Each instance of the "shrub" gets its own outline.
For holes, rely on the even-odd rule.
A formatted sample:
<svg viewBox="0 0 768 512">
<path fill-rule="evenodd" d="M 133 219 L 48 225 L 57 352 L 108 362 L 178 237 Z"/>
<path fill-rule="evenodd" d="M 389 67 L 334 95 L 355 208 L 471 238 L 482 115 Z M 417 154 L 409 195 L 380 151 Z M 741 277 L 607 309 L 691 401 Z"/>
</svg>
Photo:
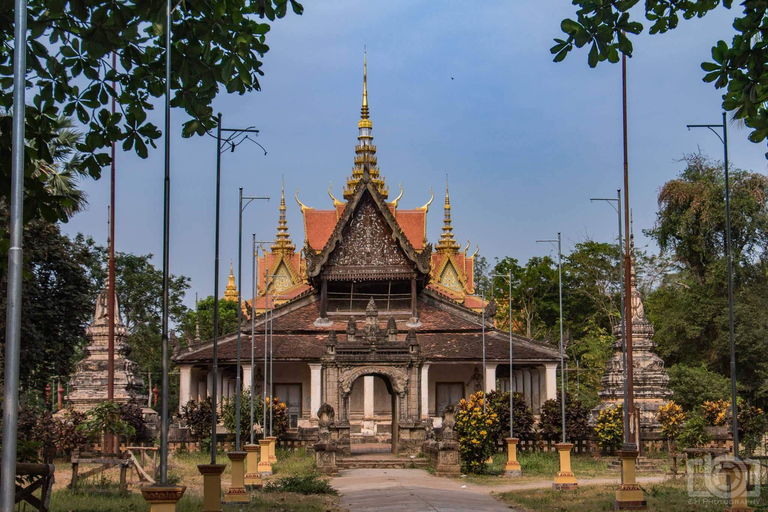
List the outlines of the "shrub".
<svg viewBox="0 0 768 512">
<path fill-rule="evenodd" d="M 684 448 L 695 448 L 705 446 L 710 439 L 711 439 L 705 428 L 706 426 L 705 422 L 702 416 L 698 414 L 693 414 L 688 417 L 681 430 L 678 439 L 679 445 Z"/>
<path fill-rule="evenodd" d="M 738 418 L 739 422 L 739 435 L 742 440 L 743 454 L 747 456 L 752 456 L 761 443 L 764 435 L 768 429 L 768 420 L 763 410 L 752 405 L 744 404 L 739 404 Z"/>
<path fill-rule="evenodd" d="M 493 426 L 493 436 L 497 443 L 503 442 L 509 435 L 509 425 L 510 421 L 509 406 L 509 392 L 500 393 L 494 390 L 488 394 L 488 407 L 499 417 Z M 514 393 L 514 436 L 521 439 L 534 439 L 534 425 L 535 421 L 531 409 L 527 405 L 521 393 Z"/>
<path fill-rule="evenodd" d="M 274 401 L 275 405 L 272 411 L 273 435 L 281 440 L 288 428 L 287 407 L 285 403 L 279 402 L 278 396 L 272 401 L 267 398 L 266 420 L 266 428 L 269 429 L 270 407 L 270 403 Z M 241 395 L 241 408 L 240 427 L 242 436 L 250 435 L 250 403 L 251 397 L 249 389 L 245 389 Z M 236 420 L 236 409 L 235 398 L 224 400 L 222 417 L 224 426 L 229 433 L 235 433 L 237 425 Z M 263 401 L 262 397 L 256 397 L 254 401 L 254 423 L 260 425 L 265 425 L 262 421 L 263 409 Z"/>
<path fill-rule="evenodd" d="M 566 439 L 572 441 L 590 438 L 593 430 L 588 426 L 589 415 L 589 411 L 577 398 L 573 398 L 570 393 L 566 393 Z M 558 393 L 557 399 L 551 399 L 544 402 L 541 415 L 540 424 L 540 430 L 543 437 L 549 440 L 560 440 L 562 435 L 562 428 L 561 395 Z"/>
<path fill-rule="evenodd" d="M 182 406 L 182 411 L 181 418 L 189 429 L 192 439 L 198 442 L 206 438 L 210 437 L 211 433 L 212 411 L 212 402 L 211 397 L 207 397 L 206 399 L 200 402 L 194 401 L 189 401 L 186 405 Z"/>
<path fill-rule="evenodd" d="M 595 432 L 597 436 L 598 442 L 602 448 L 612 450 L 621 446 L 623 439 L 624 432 L 623 423 L 623 409 L 622 405 L 608 407 L 599 412 L 595 427 Z"/>
<path fill-rule="evenodd" d="M 276 481 L 270 481 L 262 488 L 266 492 L 290 492 L 308 495 L 326 494 L 327 495 L 338 495 L 338 491 L 331 486 L 326 479 L 319 479 L 317 475 L 306 475 L 304 476 L 293 476 L 282 478 Z"/>
<path fill-rule="evenodd" d="M 712 426 L 727 426 L 729 422 L 730 410 L 730 402 L 725 400 L 719 399 L 721 400 L 709 401 L 704 401 L 701 407 L 703 418 L 706 424 Z"/>
<path fill-rule="evenodd" d="M 121 418 L 119 405 L 113 402 L 106 401 L 99 404 L 87 412 L 85 420 L 77 426 L 76 430 L 82 433 L 92 440 L 99 442 L 104 434 L 111 434 L 117 436 L 124 436 L 131 439 L 135 436 L 136 432 L 133 426 Z"/>
<path fill-rule="evenodd" d="M 493 433 L 495 426 L 499 419 L 497 414 L 486 405 L 486 412 L 483 411 L 484 393 L 480 391 L 459 402 L 456 414 L 455 430 L 459 437 L 461 459 L 465 472 L 478 473 L 484 473 L 486 469 L 486 463 L 495 451 L 495 441 Z"/>
<path fill-rule="evenodd" d="M 18 452 L 24 456 L 18 460 L 26 462 L 51 461 L 56 454 L 64 455 L 87 441 L 86 436 L 76 429 L 86 419 L 84 414 L 68 409 L 60 416 L 56 418 L 43 407 L 28 404 L 20 406 L 18 424 L 18 438 L 24 449 Z"/>
<path fill-rule="evenodd" d="M 147 427 L 141 407 L 135 402 L 119 404 L 120 418 L 134 429 L 135 433 L 133 437 L 134 441 L 143 443 L 146 442 L 151 442 L 153 439 L 150 429 Z"/>
<path fill-rule="evenodd" d="M 686 419 L 686 415 L 681 406 L 672 401 L 666 405 L 659 408 L 658 419 L 661 425 L 661 433 L 668 441 L 668 449 L 671 449 L 678 438 L 680 434 Z"/>
</svg>

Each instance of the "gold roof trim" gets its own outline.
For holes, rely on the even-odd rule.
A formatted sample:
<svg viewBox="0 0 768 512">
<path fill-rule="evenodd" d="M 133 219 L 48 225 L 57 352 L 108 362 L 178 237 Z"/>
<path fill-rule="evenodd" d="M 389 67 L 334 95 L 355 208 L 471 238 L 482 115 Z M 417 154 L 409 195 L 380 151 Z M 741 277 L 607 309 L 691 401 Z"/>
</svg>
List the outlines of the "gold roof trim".
<svg viewBox="0 0 768 512">
<path fill-rule="evenodd" d="M 302 214 L 307 210 L 314 210 L 314 208 L 312 207 L 307 206 L 300 201 L 298 197 L 299 192 L 299 188 L 297 188 L 297 190 L 295 194 L 295 199 L 301 210 Z"/>
</svg>

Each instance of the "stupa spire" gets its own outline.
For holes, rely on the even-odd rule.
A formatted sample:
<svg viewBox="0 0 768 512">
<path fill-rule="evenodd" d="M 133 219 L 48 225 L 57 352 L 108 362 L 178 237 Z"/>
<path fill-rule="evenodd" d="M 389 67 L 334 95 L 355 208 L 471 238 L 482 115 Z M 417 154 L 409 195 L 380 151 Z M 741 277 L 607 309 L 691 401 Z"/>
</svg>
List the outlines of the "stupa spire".
<svg viewBox="0 0 768 512">
<path fill-rule="evenodd" d="M 348 179 L 342 195 L 347 200 L 351 199 L 358 183 L 362 179 L 366 166 L 371 180 L 385 200 L 388 198 L 388 188 L 380 174 L 377 164 L 376 147 L 373 143 L 372 124 L 369 114 L 367 83 L 367 52 L 364 50 L 363 91 L 361 117 L 358 123 L 358 144 L 355 148 L 356 153 L 352 174 Z"/>
<path fill-rule="evenodd" d="M 284 192 L 284 179 L 281 188 L 281 199 L 279 209 L 279 219 L 275 241 L 271 246 L 272 251 L 283 254 L 291 254 L 295 252 L 295 246 L 292 241 L 288 229 L 286 217 L 286 206 Z"/>
<path fill-rule="evenodd" d="M 228 279 L 228 283 L 224 295 L 224 300 L 234 302 L 238 302 L 238 293 L 236 285 L 235 278 L 233 271 L 233 265 L 231 260 L 230 265 L 230 271 Z"/>
<path fill-rule="evenodd" d="M 446 178 L 446 191 L 444 209 L 444 224 L 441 236 L 436 246 L 437 252 L 442 253 L 449 252 L 458 253 L 461 245 L 454 239 L 451 217 L 451 208 L 447 175 Z"/>
</svg>

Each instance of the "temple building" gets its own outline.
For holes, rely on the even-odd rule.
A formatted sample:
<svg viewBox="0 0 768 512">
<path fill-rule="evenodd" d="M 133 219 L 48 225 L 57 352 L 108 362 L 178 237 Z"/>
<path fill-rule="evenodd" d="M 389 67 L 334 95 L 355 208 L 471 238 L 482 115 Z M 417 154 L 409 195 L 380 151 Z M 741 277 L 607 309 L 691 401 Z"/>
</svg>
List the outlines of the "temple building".
<svg viewBox="0 0 768 512">
<path fill-rule="evenodd" d="M 262 394 L 265 328 L 271 333 L 274 361 L 274 395 L 288 404 L 290 427 L 299 437 L 313 430 L 319 408 L 327 402 L 335 411 L 335 424 L 344 451 L 362 441 L 391 442 L 393 452 L 416 453 L 420 449 L 429 419 L 438 425 L 445 406 L 484 388 L 521 391 L 536 415 L 545 400 L 556 397 L 556 370 L 560 355 L 554 346 L 514 335 L 514 372 L 509 372 L 510 336 L 492 327 L 495 304 L 485 304 L 475 293 L 473 278 L 475 254 L 469 254 L 469 243 L 462 249 L 453 232 L 450 195 L 446 185 L 442 232 L 434 248 L 427 238 L 427 217 L 434 195 L 419 208 L 401 208 L 402 185 L 396 198 L 390 200 L 389 187 L 378 165 L 367 95 L 367 71 L 364 65 L 362 105 L 353 167 L 339 200 L 329 186 L 330 207 L 322 210 L 304 204 L 295 196 L 303 217 L 304 247 L 298 252 L 287 225 L 285 193 L 281 194 L 276 239 L 259 259 L 258 296 L 243 302 L 244 312 L 256 314 L 256 368 L 251 368 L 250 321 L 242 323 L 242 382 L 250 384 L 252 371 L 256 373 L 256 393 Z M 212 375 L 212 341 L 195 342 L 174 357 L 181 371 L 180 404 L 208 397 L 215 377 L 220 398 L 234 396 L 236 377 L 236 332 L 218 340 L 218 375 Z M 265 311 L 271 311 L 272 325 L 265 324 Z"/>
</svg>

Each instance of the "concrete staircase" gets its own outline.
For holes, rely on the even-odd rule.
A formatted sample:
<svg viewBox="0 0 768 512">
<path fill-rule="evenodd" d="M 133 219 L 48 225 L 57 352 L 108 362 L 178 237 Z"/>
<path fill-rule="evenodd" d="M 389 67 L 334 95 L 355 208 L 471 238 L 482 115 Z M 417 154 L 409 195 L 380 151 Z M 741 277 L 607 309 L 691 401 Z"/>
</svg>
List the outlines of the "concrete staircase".
<svg viewBox="0 0 768 512">
<path fill-rule="evenodd" d="M 419 457 L 414 458 L 406 457 L 397 457 L 393 455 L 381 454 L 370 454 L 366 456 L 353 456 L 341 459 L 337 459 L 337 465 L 339 470 L 361 469 L 425 469 L 429 467 L 429 460 Z"/>
</svg>

